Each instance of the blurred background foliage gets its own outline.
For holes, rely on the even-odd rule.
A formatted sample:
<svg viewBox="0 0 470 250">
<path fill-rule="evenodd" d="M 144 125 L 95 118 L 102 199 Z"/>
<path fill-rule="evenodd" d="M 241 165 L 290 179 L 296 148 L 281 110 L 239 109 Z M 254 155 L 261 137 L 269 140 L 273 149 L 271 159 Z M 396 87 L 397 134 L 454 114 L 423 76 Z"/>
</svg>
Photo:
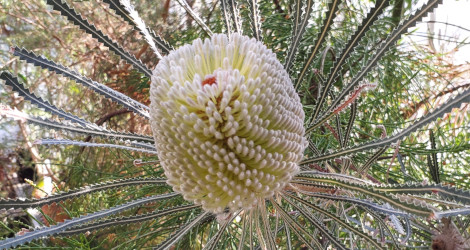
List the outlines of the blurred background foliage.
<svg viewBox="0 0 470 250">
<path fill-rule="evenodd" d="M 94 80 L 105 84 L 145 104 L 149 103 L 149 80 L 125 63 L 98 42 L 46 5 L 45 1 L 27 0 L 0 0 L 0 70 L 7 70 L 19 76 L 22 83 L 38 95 L 64 110 L 114 130 L 151 134 L 148 122 L 117 105 L 65 78 L 25 63 L 12 56 L 10 46 L 17 45 L 72 68 Z M 376 90 L 363 94 L 358 105 L 358 117 L 351 135 L 353 144 L 392 134 L 470 85 L 470 63 L 454 63 L 454 56 L 462 46 L 467 46 L 467 40 L 441 33 L 438 45 L 434 40 L 437 31 L 430 29 L 426 32 L 411 30 L 379 64 L 378 69 L 367 78 L 377 84 Z M 70 189 L 102 181 L 137 176 L 163 177 L 163 171 L 145 154 L 120 150 L 66 146 L 37 146 L 33 144 L 37 138 L 52 137 L 70 138 L 68 134 L 44 130 L 5 118 L 0 118 L 0 193 L 2 197 L 17 198 L 19 192 L 39 198 L 51 191 Z M 439 182 L 470 189 L 470 166 L 469 105 L 467 104 L 410 136 L 395 147 L 389 148 L 366 172 L 367 178 L 385 183 L 401 183 L 405 181 L 428 182 Z M 143 0 L 134 3 L 139 13 L 146 23 L 175 48 L 206 36 L 174 0 L 151 1 Z M 101 1 L 68 1 L 81 14 L 152 69 L 157 63 L 155 56 L 139 33 L 117 16 Z M 333 27 L 334 36 L 328 38 L 332 54 L 326 50 L 324 65 L 318 63 L 308 76 L 307 84 L 302 85 L 299 92 L 307 114 L 311 113 L 315 103 L 318 84 L 328 71 L 334 56 L 342 47 L 367 5 L 347 0 L 342 14 L 343 22 Z M 123 190 L 105 192 L 61 205 L 43 207 L 41 212 L 46 220 L 38 223 L 54 223 L 70 217 L 112 206 L 131 198 L 161 192 L 144 186 L 140 188 L 129 187 Z M 114 232 L 110 229 L 105 233 L 87 237 L 57 239 L 56 245 L 88 248 L 109 246 L 133 241 L 134 247 L 138 248 L 150 238 L 158 242 L 151 229 L 173 230 L 171 219 L 131 226 L 126 232 Z M 261 2 L 260 8 L 263 19 L 263 38 L 282 63 L 291 35 L 291 6 L 289 1 L 270 0 Z M 366 41 L 359 47 L 366 52 L 377 47 L 381 37 L 385 37 L 401 19 L 417 9 L 410 0 L 397 0 L 389 11 L 393 13 L 391 18 L 383 20 L 369 35 L 374 43 Z M 218 1 L 206 0 L 190 0 L 190 4 L 214 32 L 225 32 Z M 13 95 L 0 83 L 0 103 L 47 117 L 46 113 Z M 314 132 L 314 143 L 323 152 L 340 147 L 327 125 Z M 350 77 L 361 68 L 367 59 L 367 53 L 358 53 L 344 69 Z M 18 221 L 4 221 L 0 212 L 0 237 L 9 236 L 21 226 Z M 314 18 L 302 40 L 302 44 L 308 44 L 316 34 L 321 12 L 313 12 Z M 179 244 L 191 246 L 191 239 L 201 242 L 206 238 L 200 235 L 190 235 Z M 301 50 L 293 69 L 298 70 L 308 53 Z M 354 162 L 363 162 L 371 156 L 371 151 L 354 156 Z M 348 111 L 340 114 L 338 119 L 345 125 L 349 116 Z M 146 231 L 136 238 L 121 238 L 140 230 Z M 43 183 L 44 178 L 51 178 L 54 186 L 45 188 Z M 247 5 L 241 4 L 241 15 L 248 18 Z M 170 217 L 176 220 L 183 220 L 193 214 L 184 214 L 180 217 Z M 210 228 L 203 233 L 212 234 L 214 229 Z M 183 200 L 171 200 L 177 204 L 182 204 Z M 341 88 L 341 79 L 334 87 Z M 22 212 L 18 212 L 18 218 L 26 215 Z M 84 142 L 91 139 L 83 136 Z M 337 167 L 332 161 L 331 168 Z M 437 168 L 438 176 L 433 175 Z"/>
</svg>

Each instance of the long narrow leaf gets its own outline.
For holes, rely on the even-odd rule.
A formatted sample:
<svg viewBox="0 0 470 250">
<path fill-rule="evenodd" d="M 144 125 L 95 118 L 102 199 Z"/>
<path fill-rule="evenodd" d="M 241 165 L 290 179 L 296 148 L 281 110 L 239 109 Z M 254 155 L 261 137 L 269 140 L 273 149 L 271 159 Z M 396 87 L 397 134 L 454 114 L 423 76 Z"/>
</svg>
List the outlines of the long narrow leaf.
<svg viewBox="0 0 470 250">
<path fill-rule="evenodd" d="M 177 1 L 181 7 L 182 6 L 186 11 L 197 23 L 210 37 L 211 35 L 212 37 L 213 33 L 210 29 L 198 15 L 193 11 L 191 7 L 186 1 L 187 0 L 177 0 Z"/>
<path fill-rule="evenodd" d="M 51 204 L 56 203 L 67 200 L 77 198 L 81 196 L 100 191 L 135 185 L 166 185 L 166 179 L 150 178 L 133 178 L 129 179 L 125 179 L 108 182 L 99 183 L 83 187 L 78 189 L 74 189 L 69 191 L 57 193 L 41 199 L 0 199 L 0 209 L 8 209 L 12 208 L 15 209 L 20 208 L 24 209 L 38 207 Z"/>
<path fill-rule="evenodd" d="M 163 58 L 156 46 L 155 39 L 151 34 L 150 31 L 145 24 L 145 23 L 140 17 L 138 13 L 134 8 L 135 7 L 131 5 L 130 0 L 119 0 L 119 1 L 121 5 L 132 19 L 134 24 L 143 36 L 146 41 L 150 47 L 151 47 L 158 59 L 162 59 Z"/>
<path fill-rule="evenodd" d="M 200 214 L 195 218 L 183 226 L 181 227 L 163 242 L 155 249 L 159 250 L 168 249 L 176 242 L 193 228 L 199 225 L 200 224 L 210 215 L 209 212 L 204 212 Z"/>
<path fill-rule="evenodd" d="M 400 210 L 408 212 L 417 216 L 424 217 L 432 217 L 436 209 L 435 209 L 428 204 L 424 202 L 420 201 L 409 196 L 397 195 L 393 196 L 389 194 L 377 191 L 373 187 L 354 183 L 331 177 L 321 176 L 317 176 L 313 175 L 315 176 L 305 177 L 303 176 L 295 177 L 295 180 L 303 180 L 310 181 L 323 184 L 324 185 L 332 185 L 336 187 L 347 190 L 360 193 L 389 203 Z"/>
<path fill-rule="evenodd" d="M 237 0 L 224 0 L 227 1 L 231 14 L 235 30 L 236 33 L 237 31 L 240 35 L 241 34 L 243 33 L 241 21 L 242 21 L 239 10 L 237 2 Z"/>
<path fill-rule="evenodd" d="M 123 4 L 118 0 L 103 0 L 103 2 L 107 3 L 114 12 L 121 17 L 127 22 L 132 25 L 136 26 L 140 33 L 145 36 L 150 36 L 145 40 L 151 39 L 164 54 L 168 54 L 169 52 L 173 50 L 173 47 L 166 42 L 163 38 L 155 34 L 155 32 L 148 27 L 144 30 L 141 29 L 144 27 L 139 27 L 138 21 L 131 14 Z"/>
<path fill-rule="evenodd" d="M 310 52 L 308 58 L 303 67 L 296 81 L 295 85 L 295 89 L 297 89 L 307 73 L 308 69 L 309 69 L 321 46 L 325 40 L 328 33 L 332 27 L 333 19 L 336 17 L 338 8 L 340 1 L 338 0 L 331 0 L 328 6 L 328 10 L 326 14 L 326 18 L 325 18 L 321 27 L 320 32 L 313 47 Z"/>
<path fill-rule="evenodd" d="M 244 212 L 242 220 L 243 222 L 241 233 L 240 233 L 241 235 L 239 239 L 238 248 L 236 249 L 241 250 L 245 249 L 244 248 L 246 235 L 247 234 L 249 230 L 248 229 L 248 222 L 252 222 L 248 220 L 248 216 L 246 212 L 245 214 Z"/>
<path fill-rule="evenodd" d="M 17 47 L 13 47 L 13 54 L 21 59 L 40 67 L 57 73 L 69 78 L 101 95 L 114 101 L 137 114 L 149 119 L 149 107 L 127 96 L 104 85 L 94 81 L 86 77 L 81 75 L 75 71 L 47 59 L 42 56 L 38 56 L 32 52 Z"/>
<path fill-rule="evenodd" d="M 439 165 L 437 159 L 437 154 L 436 152 L 432 152 L 430 157 L 428 154 L 428 165 L 432 179 L 436 184 L 440 183 L 440 176 Z M 436 149 L 436 146 L 434 134 L 432 130 L 429 131 L 430 135 L 431 149 L 434 150 Z"/>
<path fill-rule="evenodd" d="M 351 137 L 352 126 L 353 128 L 354 123 L 357 113 L 357 102 L 353 102 L 351 105 L 351 108 L 350 115 L 346 129 L 344 135 L 343 140 L 343 147 L 344 147 L 348 146 L 350 135 Z"/>
<path fill-rule="evenodd" d="M 368 200 L 360 199 L 353 197 L 344 196 L 338 195 L 333 195 L 324 193 L 312 192 L 308 192 L 302 191 L 302 195 L 303 194 L 316 198 L 317 198 L 334 201 L 341 201 L 346 202 L 360 206 L 370 208 L 370 209 L 386 215 L 392 215 L 405 217 L 409 215 L 405 212 L 403 212 L 393 208 L 383 206 L 375 203 Z"/>
<path fill-rule="evenodd" d="M 303 215 L 304 219 L 305 218 L 311 223 L 315 226 L 315 228 L 321 232 L 323 236 L 325 236 L 329 241 L 333 243 L 334 246 L 338 249 L 342 249 L 346 250 L 346 248 L 333 233 L 324 226 L 318 219 L 311 215 L 312 214 L 301 207 L 297 205 L 289 199 L 285 199 L 287 202 Z"/>
<path fill-rule="evenodd" d="M 71 145 L 83 147 L 99 147 L 112 148 L 121 149 L 140 152 L 145 153 L 157 155 L 157 151 L 155 150 L 150 150 L 136 147 L 132 147 L 123 145 L 116 144 L 102 143 L 95 143 L 80 141 L 76 141 L 64 139 L 43 139 L 35 141 L 35 144 L 46 145 Z"/>
<path fill-rule="evenodd" d="M 268 220 L 268 215 L 266 209 L 266 203 L 265 201 L 261 201 L 261 204 L 257 205 L 259 206 L 259 210 L 261 214 L 261 219 L 263 227 L 262 227 L 264 234 L 264 236 L 267 240 L 267 244 L 271 250 L 276 248 L 276 245 L 273 233 L 271 231 L 270 224 Z"/>
<path fill-rule="evenodd" d="M 172 198 L 177 196 L 180 194 L 174 193 L 167 194 L 151 196 L 139 199 L 120 205 L 104 210 L 68 220 L 53 226 L 40 228 L 22 235 L 18 235 L 14 238 L 10 238 L 0 241 L 0 249 L 13 247 L 30 242 L 34 240 L 48 236 L 57 234 L 66 230 L 69 228 L 92 221 L 96 220 L 136 207 L 161 200 L 166 199 Z"/>
<path fill-rule="evenodd" d="M 250 18 L 253 35 L 258 41 L 262 41 L 261 26 L 261 20 L 259 8 L 258 4 L 258 0 L 250 0 L 246 1 L 248 2 L 250 13 Z"/>
<path fill-rule="evenodd" d="M 141 214 L 132 216 L 124 217 L 113 218 L 74 227 L 67 230 L 58 234 L 59 237 L 64 237 L 88 232 L 89 231 L 95 231 L 107 228 L 123 225 L 133 224 L 160 218 L 167 215 L 173 215 L 177 213 L 194 209 L 200 207 L 197 205 L 185 205 L 176 207 L 162 210 L 158 210 L 150 213 Z"/>
<path fill-rule="evenodd" d="M 218 229 L 215 235 L 211 238 L 210 238 L 208 242 L 204 248 L 206 250 L 212 250 L 216 249 L 217 246 L 223 234 L 224 234 L 227 227 L 228 226 L 232 223 L 234 218 L 241 212 L 239 211 L 229 216 L 221 225 Z"/>
<path fill-rule="evenodd" d="M 445 114 L 450 112 L 453 108 L 457 108 L 463 103 L 470 103 L 470 89 L 467 89 L 450 100 L 446 103 L 434 110 L 430 112 L 405 129 L 393 135 L 380 140 L 376 140 L 352 147 L 343 149 L 338 151 L 322 155 L 303 161 L 302 164 L 320 162 L 327 160 L 336 158 L 347 155 L 351 155 L 356 153 L 378 148 L 381 147 L 389 146 L 393 143 L 395 143 L 400 140 L 424 126 L 430 123 L 439 117 L 441 117 Z M 311 131 L 310 128 L 307 133 Z"/>
<path fill-rule="evenodd" d="M 343 142 L 344 143 L 342 131 L 342 127 L 341 120 L 339 115 L 337 115 L 335 116 L 336 128 L 337 132 L 340 146 L 342 149 L 344 146 Z"/>
<path fill-rule="evenodd" d="M 376 249 L 383 249 L 380 245 L 379 243 L 366 233 L 363 232 L 355 228 L 341 218 L 330 212 L 312 203 L 287 192 L 284 192 L 284 194 L 308 207 L 316 212 L 317 212 L 321 213 L 325 215 L 330 219 L 335 221 L 343 227 L 347 229 L 355 234 L 360 236 L 365 240 L 372 244 Z"/>
<path fill-rule="evenodd" d="M 228 5 L 229 5 L 229 2 L 226 0 L 221 0 L 220 3 L 222 7 L 223 18 L 226 28 L 227 32 L 226 32 L 229 37 L 230 37 L 233 32 L 232 29 L 233 24 L 232 23 L 231 15 L 231 11 Z"/>
<path fill-rule="evenodd" d="M 2 72 L 0 75 L 0 79 L 4 80 L 6 85 L 11 86 L 16 93 L 20 96 L 29 101 L 33 104 L 40 108 L 42 108 L 46 111 L 65 119 L 79 124 L 85 127 L 90 126 L 95 127 L 93 128 L 99 129 L 99 127 L 84 120 L 76 116 L 62 110 L 51 104 L 47 101 L 37 96 L 33 93 L 26 89 L 23 85 L 19 83 L 17 78 L 12 76 L 9 72 Z"/>
<path fill-rule="evenodd" d="M 411 183 L 406 184 L 390 185 L 377 186 L 373 188 L 377 190 L 383 192 L 401 194 L 419 195 L 428 194 L 436 194 L 444 198 L 453 200 L 462 203 L 466 205 L 470 205 L 470 190 L 465 190 L 459 189 L 455 187 L 450 186 L 446 186 L 439 184 L 433 184 Z"/>
<path fill-rule="evenodd" d="M 70 21 L 79 26 L 83 30 L 92 35 L 96 39 L 122 58 L 132 65 L 138 70 L 143 73 L 150 78 L 152 75 L 151 70 L 146 67 L 142 62 L 126 51 L 114 41 L 104 34 L 93 25 L 92 25 L 72 8 L 63 0 L 47 0 L 47 4 L 53 6 L 54 10 L 58 11 Z"/>
<path fill-rule="evenodd" d="M 154 143 L 154 139 L 151 137 L 142 135 L 127 133 L 122 133 L 108 130 L 88 128 L 82 127 L 79 125 L 67 124 L 60 122 L 54 121 L 40 117 L 32 116 L 26 114 L 17 110 L 13 110 L 8 108 L 0 108 L 0 115 L 4 115 L 12 118 L 16 120 L 20 120 L 38 125 L 47 129 L 52 129 L 60 131 L 65 131 L 93 136 L 97 136 L 106 138 L 109 137 L 116 139 L 125 140 L 138 141 L 143 142 Z"/>
<path fill-rule="evenodd" d="M 382 228 L 386 230 L 388 234 L 392 239 L 393 244 L 396 249 L 400 249 L 399 248 L 396 238 L 396 235 L 392 233 L 388 226 L 385 224 L 383 219 L 377 214 L 373 211 L 371 211 L 365 210 L 368 211 L 371 216 L 375 219 L 375 221 L 379 223 L 379 225 L 382 225 Z M 384 234 L 383 235 L 382 233 L 383 237 L 385 237 Z"/>
<path fill-rule="evenodd" d="M 363 19 L 361 24 L 353 35 L 352 35 L 347 44 L 339 54 L 339 56 L 330 72 L 328 76 L 329 76 L 322 84 L 320 99 L 318 100 L 316 108 L 312 116 L 312 120 L 315 121 L 322 107 L 330 89 L 333 84 L 337 78 L 340 70 L 346 60 L 359 42 L 370 29 L 373 23 L 377 20 L 379 16 L 383 11 L 389 1 L 380 0 L 375 3 L 375 7 L 370 10 L 367 16 Z"/>
<path fill-rule="evenodd" d="M 368 171 L 372 164 L 374 164 L 381 155 L 386 151 L 388 147 L 382 147 L 384 148 L 379 148 L 358 170 L 358 173 L 362 175 L 368 173 Z"/>
<path fill-rule="evenodd" d="M 279 215 L 284 218 L 284 221 L 287 225 L 309 249 L 321 249 L 323 248 L 320 243 L 309 234 L 298 222 L 291 218 L 285 210 L 272 199 L 270 199 L 271 204 L 272 203 L 276 210 Z M 310 242 L 312 240 L 316 247 L 312 246 Z M 305 238 L 304 236 L 307 236 L 310 240 L 310 241 Z"/>
<path fill-rule="evenodd" d="M 306 5 L 302 10 L 302 0 L 296 0 L 294 3 L 294 13 L 291 43 L 288 50 L 284 66 L 285 69 L 289 72 L 296 55 L 299 45 L 305 31 L 313 9 L 314 0 L 306 0 Z"/>
<path fill-rule="evenodd" d="M 354 77 L 351 81 L 332 102 L 327 110 L 322 114 L 330 114 L 333 109 L 336 108 L 347 95 L 354 90 L 354 89 L 362 80 L 374 67 L 382 57 L 392 46 L 406 31 L 429 13 L 433 11 L 442 0 L 431 0 L 423 5 L 419 10 L 409 17 L 409 19 L 404 22 L 395 29 L 380 46 L 371 59 L 367 63 Z M 320 120 L 324 118 L 317 118 Z"/>
</svg>

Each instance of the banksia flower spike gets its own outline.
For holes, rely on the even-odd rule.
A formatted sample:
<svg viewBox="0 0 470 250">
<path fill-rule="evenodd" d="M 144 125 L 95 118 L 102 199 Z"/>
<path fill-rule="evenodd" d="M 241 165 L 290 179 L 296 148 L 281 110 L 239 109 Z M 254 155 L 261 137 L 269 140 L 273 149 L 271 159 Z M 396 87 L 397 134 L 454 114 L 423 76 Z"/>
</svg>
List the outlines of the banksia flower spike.
<svg viewBox="0 0 470 250">
<path fill-rule="evenodd" d="M 199 39 L 172 52 L 158 64 L 154 71 L 150 93 L 152 103 L 150 107 L 151 124 L 162 165 L 169 183 L 176 192 L 181 192 L 184 198 L 202 206 L 206 210 L 219 213 L 228 207 L 233 211 L 240 208 L 250 208 L 261 199 L 272 197 L 275 192 L 282 190 L 285 186 L 299 171 L 298 163 L 302 158 L 306 143 L 303 124 L 304 114 L 300 100 L 295 92 L 288 75 L 272 51 L 266 48 L 262 43 L 244 36 L 234 34 L 229 38 L 223 34 L 216 34 L 203 42 Z"/>
</svg>

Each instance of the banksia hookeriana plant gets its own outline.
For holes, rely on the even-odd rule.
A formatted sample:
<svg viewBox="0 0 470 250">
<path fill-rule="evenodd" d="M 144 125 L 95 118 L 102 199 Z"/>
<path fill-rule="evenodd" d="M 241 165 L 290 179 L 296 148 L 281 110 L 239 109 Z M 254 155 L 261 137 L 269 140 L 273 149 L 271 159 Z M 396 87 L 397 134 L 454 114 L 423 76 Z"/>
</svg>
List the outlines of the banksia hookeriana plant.
<svg viewBox="0 0 470 250">
<path fill-rule="evenodd" d="M 90 92 L 108 103 L 108 107 L 122 107 L 112 114 L 126 114 L 119 122 L 108 124 L 111 115 L 90 123 L 90 117 L 73 114 L 71 105 L 59 105 L 24 86 L 26 78 L 7 68 L 0 76 L 10 93 L 15 93 L 31 104 L 23 110 L 1 104 L 0 115 L 32 125 L 35 142 L 45 157 L 55 158 L 42 145 L 60 145 L 80 148 L 76 156 L 83 165 L 95 164 L 93 173 L 108 173 L 90 182 L 87 174 L 66 179 L 72 183 L 76 177 L 85 185 L 71 186 L 42 198 L 0 199 L 0 209 L 5 209 L 3 228 L 14 235 L 1 234 L 0 249 L 23 245 L 30 247 L 97 247 L 177 249 L 277 249 L 377 249 L 451 246 L 446 235 L 466 244 L 469 233 L 470 194 L 468 182 L 451 176 L 468 174 L 468 118 L 469 86 L 445 77 L 437 65 L 421 66 L 430 58 L 402 48 L 400 38 L 438 6 L 440 1 L 434 0 L 407 6 L 401 1 L 312 1 L 274 2 L 222 0 L 213 2 L 207 16 L 202 16 L 204 1 L 200 5 L 181 0 L 154 4 L 166 8 L 161 17 L 167 22 L 172 12 L 179 26 L 170 32 L 158 34 L 147 26 L 154 19 L 141 17 L 128 0 L 106 0 L 101 4 L 106 10 L 105 17 L 115 18 L 126 27 L 131 25 L 147 44 L 134 56 L 134 46 L 119 45 L 124 39 L 110 32 L 121 23 L 102 30 L 64 0 L 46 0 L 47 4 L 62 15 L 63 19 L 91 36 L 98 45 L 109 49 L 108 53 L 119 57 L 127 66 L 116 66 L 117 76 L 108 69 L 102 72 L 103 84 L 89 76 L 86 70 L 73 69 L 40 55 L 48 52 L 22 48 L 23 44 L 12 44 L 12 54 L 15 58 L 61 76 L 69 84 Z M 43 214 L 35 216 L 42 226 L 20 230 L 10 215 L 31 208 L 39 209 Z M 59 222 L 49 217 L 51 207 L 57 207 L 70 218 Z M 79 107 L 99 112 L 99 105 L 81 99 Z M 63 153 L 56 162 L 74 162 L 74 155 Z M 459 117 L 459 126 L 445 127 L 445 122 L 454 119 L 452 115 Z M 447 167 L 444 163 L 451 153 L 457 160 Z M 126 92 L 126 88 L 111 82 L 124 83 L 133 98 L 117 90 Z M 455 138 L 453 147 L 445 146 L 451 134 Z M 65 167 L 54 170 L 67 176 Z M 434 84 L 440 93 L 431 95 Z M 87 3 L 89 8 L 100 10 L 92 3 Z M 75 60 L 72 52 L 65 62 Z M 132 132 L 126 132 L 126 125 L 132 126 Z M 434 230 L 441 220 L 445 225 Z M 74 93 L 65 98 L 74 101 Z M 151 60 L 139 60 L 144 55 Z"/>
</svg>

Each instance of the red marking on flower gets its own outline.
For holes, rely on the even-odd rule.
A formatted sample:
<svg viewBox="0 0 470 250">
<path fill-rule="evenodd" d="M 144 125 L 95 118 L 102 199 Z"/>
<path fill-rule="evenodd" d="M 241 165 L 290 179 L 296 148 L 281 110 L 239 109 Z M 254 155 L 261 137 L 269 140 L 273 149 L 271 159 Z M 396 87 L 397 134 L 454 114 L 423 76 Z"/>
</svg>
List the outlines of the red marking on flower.
<svg viewBox="0 0 470 250">
<path fill-rule="evenodd" d="M 213 85 L 211 84 L 215 84 L 217 83 L 216 81 L 216 77 L 214 76 L 210 77 L 209 77 L 202 81 L 202 86 L 207 85 L 205 84 Z"/>
<path fill-rule="evenodd" d="M 432 190 L 432 193 L 437 194 L 438 192 L 438 190 Z"/>
</svg>

